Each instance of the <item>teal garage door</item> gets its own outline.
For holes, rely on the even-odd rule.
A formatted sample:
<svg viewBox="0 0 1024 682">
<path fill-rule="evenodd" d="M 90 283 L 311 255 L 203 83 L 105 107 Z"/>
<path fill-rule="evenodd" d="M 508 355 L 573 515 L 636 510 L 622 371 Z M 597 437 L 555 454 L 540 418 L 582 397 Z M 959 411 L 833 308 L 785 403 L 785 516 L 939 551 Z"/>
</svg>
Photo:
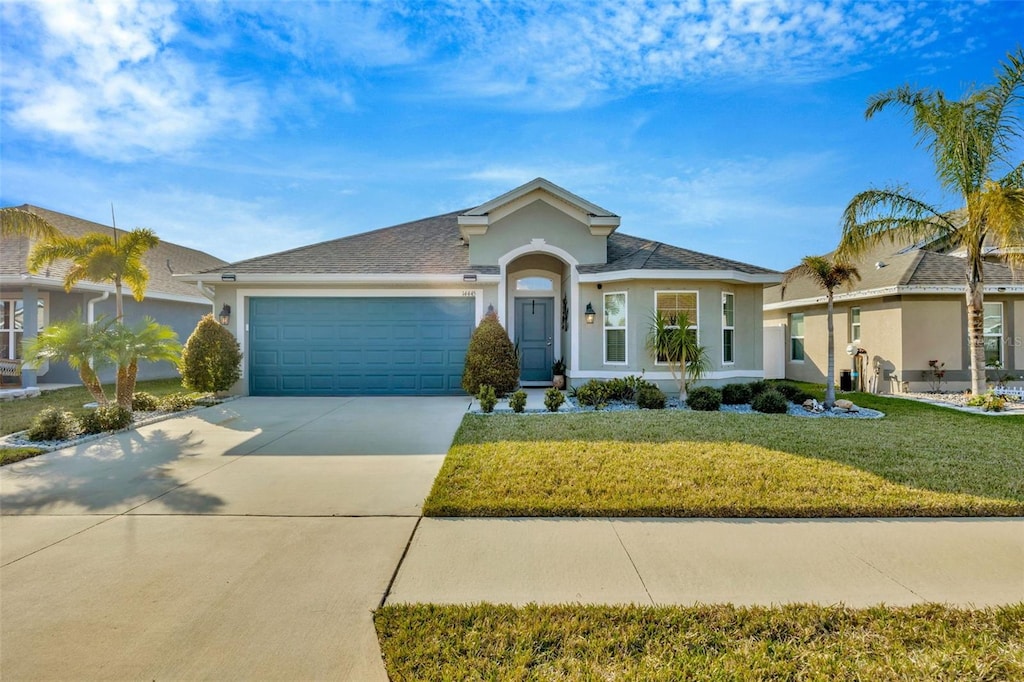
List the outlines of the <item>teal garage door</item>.
<svg viewBox="0 0 1024 682">
<path fill-rule="evenodd" d="M 413 395 L 462 394 L 461 381 L 465 354 L 475 321 L 475 300 L 471 298 L 330 298 L 269 297 L 249 299 L 249 373 L 250 394 L 258 396 Z"/>
</svg>

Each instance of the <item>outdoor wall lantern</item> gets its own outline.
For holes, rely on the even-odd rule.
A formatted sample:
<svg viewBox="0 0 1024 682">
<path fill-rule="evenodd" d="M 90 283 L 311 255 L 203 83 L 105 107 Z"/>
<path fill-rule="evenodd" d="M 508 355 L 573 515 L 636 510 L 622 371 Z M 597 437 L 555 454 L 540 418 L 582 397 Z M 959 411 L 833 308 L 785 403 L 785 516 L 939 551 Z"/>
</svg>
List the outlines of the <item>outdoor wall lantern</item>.
<svg viewBox="0 0 1024 682">
<path fill-rule="evenodd" d="M 231 306 L 227 304 L 224 304 L 219 314 L 219 320 L 222 325 L 227 326 L 230 321 L 231 310 Z"/>
<path fill-rule="evenodd" d="M 585 309 L 585 316 L 586 324 L 593 324 L 595 320 L 596 313 L 591 303 L 588 303 Z"/>
</svg>

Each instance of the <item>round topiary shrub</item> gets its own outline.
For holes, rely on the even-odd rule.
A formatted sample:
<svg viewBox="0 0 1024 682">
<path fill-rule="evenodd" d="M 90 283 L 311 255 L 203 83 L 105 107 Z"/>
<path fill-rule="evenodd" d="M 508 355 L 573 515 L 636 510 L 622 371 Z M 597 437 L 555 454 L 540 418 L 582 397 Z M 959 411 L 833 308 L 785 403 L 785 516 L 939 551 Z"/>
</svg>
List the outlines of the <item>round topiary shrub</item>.
<svg viewBox="0 0 1024 682">
<path fill-rule="evenodd" d="M 660 388 L 652 384 L 646 383 L 637 390 L 636 397 L 636 401 L 639 408 L 646 409 L 664 409 L 666 404 L 666 395 Z"/>
<path fill-rule="evenodd" d="M 241 365 L 242 357 L 239 345 L 233 334 L 216 320 L 211 313 L 201 319 L 185 344 L 179 367 L 182 377 L 183 385 L 191 390 L 205 392 L 220 392 L 229 390 L 241 377 Z"/>
<path fill-rule="evenodd" d="M 546 409 L 551 412 L 557 412 L 566 399 L 563 394 L 559 389 L 552 387 L 545 392 L 544 399 L 544 404 Z"/>
<path fill-rule="evenodd" d="M 26 438 L 31 441 L 57 441 L 70 439 L 77 435 L 81 428 L 78 419 L 70 412 L 54 407 L 49 407 L 40 411 L 34 418 L 26 434 Z"/>
<path fill-rule="evenodd" d="M 147 412 L 156 411 L 159 405 L 159 401 L 157 397 L 150 393 L 142 391 L 133 393 L 133 410 Z"/>
<path fill-rule="evenodd" d="M 721 405 L 722 399 L 721 393 L 715 388 L 707 386 L 703 386 L 692 389 L 688 394 L 686 404 L 690 409 L 700 411 L 718 411 Z"/>
<path fill-rule="evenodd" d="M 580 406 L 590 406 L 596 409 L 600 409 L 606 405 L 609 398 L 608 389 L 606 384 L 596 379 L 592 379 L 576 389 L 576 399 Z"/>
<path fill-rule="evenodd" d="M 723 386 L 721 390 L 722 399 L 722 403 L 728 405 L 741 405 L 750 403 L 753 397 L 753 394 L 749 385 L 736 383 Z"/>
<path fill-rule="evenodd" d="M 518 385 L 520 368 L 516 351 L 506 332 L 493 309 L 490 308 L 472 335 L 466 355 L 462 380 L 462 388 L 471 395 L 477 395 L 483 385 L 490 385 L 499 397 L 514 391 Z"/>
<path fill-rule="evenodd" d="M 527 395 L 525 391 L 521 390 L 518 390 L 509 397 L 509 406 L 516 414 L 521 413 L 525 410 Z"/>
<path fill-rule="evenodd" d="M 774 414 L 782 414 L 788 412 L 789 403 L 783 395 L 773 389 L 768 389 L 755 396 L 752 401 L 752 406 L 755 411 Z"/>
<path fill-rule="evenodd" d="M 758 380 L 747 384 L 751 393 L 751 398 L 755 397 L 761 393 L 773 387 L 766 380 Z"/>
<path fill-rule="evenodd" d="M 82 417 L 82 428 L 85 433 L 94 434 L 123 429 L 129 427 L 133 420 L 133 416 L 131 411 L 117 404 L 108 404 L 97 408 Z"/>
</svg>

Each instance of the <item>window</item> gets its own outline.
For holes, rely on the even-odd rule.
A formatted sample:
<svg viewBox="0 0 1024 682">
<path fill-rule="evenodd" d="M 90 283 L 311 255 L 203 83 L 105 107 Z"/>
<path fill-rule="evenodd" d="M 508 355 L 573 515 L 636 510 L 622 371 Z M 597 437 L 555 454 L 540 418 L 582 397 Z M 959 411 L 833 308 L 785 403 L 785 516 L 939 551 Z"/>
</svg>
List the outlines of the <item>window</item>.
<svg viewBox="0 0 1024 682">
<path fill-rule="evenodd" d="M 852 307 L 850 310 L 850 342 L 860 342 L 861 338 L 861 307 Z"/>
<path fill-rule="evenodd" d="M 723 313 L 722 317 L 723 333 L 723 364 L 734 364 L 735 303 L 734 302 L 734 294 L 730 293 L 723 293 Z"/>
<path fill-rule="evenodd" d="M 553 283 L 551 279 L 539 276 L 521 278 L 516 281 L 516 291 L 553 291 Z"/>
<path fill-rule="evenodd" d="M 21 343 L 23 335 L 23 300 L 1 300 L 0 305 L 0 359 L 16 359 L 21 357 Z M 43 299 L 37 299 L 37 328 L 39 332 L 43 332 L 45 325 L 44 315 L 45 311 L 45 303 Z"/>
<path fill-rule="evenodd" d="M 655 294 L 657 312 L 668 322 L 667 326 L 671 328 L 678 328 L 678 322 L 684 314 L 689 322 L 688 329 L 694 336 L 698 336 L 698 296 L 696 291 L 660 291 Z M 666 359 L 662 354 L 656 358 L 656 364 L 666 364 Z"/>
<path fill-rule="evenodd" d="M 790 316 L 790 357 L 791 361 L 803 362 L 805 358 L 804 343 L 804 313 L 792 313 Z"/>
<path fill-rule="evenodd" d="M 604 294 L 604 319 L 605 353 L 604 358 L 606 364 L 625 364 L 627 360 L 626 338 L 627 334 L 627 295 L 624 291 Z"/>
<path fill-rule="evenodd" d="M 1002 366 L 1003 326 L 1003 303 L 984 303 L 983 323 L 984 331 L 985 364 L 989 367 Z"/>
</svg>

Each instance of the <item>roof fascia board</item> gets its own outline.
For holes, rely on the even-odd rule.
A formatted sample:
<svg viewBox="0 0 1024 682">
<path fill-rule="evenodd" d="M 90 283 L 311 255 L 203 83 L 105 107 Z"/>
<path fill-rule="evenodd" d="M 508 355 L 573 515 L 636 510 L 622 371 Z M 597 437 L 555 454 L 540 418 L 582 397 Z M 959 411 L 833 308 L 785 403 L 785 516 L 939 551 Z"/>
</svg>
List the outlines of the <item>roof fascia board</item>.
<svg viewBox="0 0 1024 682">
<path fill-rule="evenodd" d="M 373 274 L 350 274 L 328 273 L 323 274 L 235 273 L 235 280 L 230 282 L 221 282 L 219 273 L 212 275 L 208 273 L 204 275 L 186 274 L 174 276 L 184 281 L 193 282 L 202 281 L 207 287 L 215 287 L 221 284 L 238 285 L 249 283 L 316 284 L 335 283 L 339 284 L 382 283 L 410 283 L 423 284 L 436 283 L 450 285 L 454 283 L 462 284 L 498 282 L 501 275 L 467 272 L 466 275 L 476 275 L 475 282 L 465 282 L 463 274 L 448 274 L 444 275 L 432 274 L 389 273 Z"/>
<path fill-rule="evenodd" d="M 537 178 L 468 211 L 462 215 L 471 216 L 480 216 L 488 214 L 498 208 L 538 189 L 542 189 L 589 215 L 618 218 L 615 214 L 566 190 L 543 178 Z"/>
<path fill-rule="evenodd" d="M 8 277 L 0 276 L 0 286 L 7 288 L 14 288 L 26 286 L 39 286 L 54 287 L 64 291 L 63 279 L 49 278 L 31 275 L 27 277 Z M 147 290 L 144 298 L 187 303 L 194 303 L 208 305 L 210 301 L 200 296 L 190 296 L 169 293 L 152 290 Z M 79 282 L 73 288 L 71 293 L 77 292 L 100 293 L 117 293 L 112 285 L 106 285 L 89 282 Z M 126 292 L 126 296 L 133 296 L 130 292 Z"/>
<path fill-rule="evenodd" d="M 632 269 L 618 271 L 581 274 L 579 278 L 581 283 L 602 283 L 636 279 L 641 280 L 679 279 L 694 280 L 716 280 L 755 284 L 776 284 L 781 282 L 782 274 L 763 273 L 759 274 L 744 273 L 736 270 L 660 270 Z"/>
<path fill-rule="evenodd" d="M 837 294 L 833 298 L 834 302 L 861 300 L 896 295 L 919 295 L 938 294 L 965 295 L 965 287 L 942 285 L 901 285 Z M 827 303 L 827 297 L 823 295 L 818 297 L 798 299 L 767 304 L 763 306 L 763 310 L 775 310 L 814 305 L 819 305 Z M 1024 294 L 1024 285 L 1004 285 L 995 284 L 983 286 L 983 294 Z"/>
</svg>

